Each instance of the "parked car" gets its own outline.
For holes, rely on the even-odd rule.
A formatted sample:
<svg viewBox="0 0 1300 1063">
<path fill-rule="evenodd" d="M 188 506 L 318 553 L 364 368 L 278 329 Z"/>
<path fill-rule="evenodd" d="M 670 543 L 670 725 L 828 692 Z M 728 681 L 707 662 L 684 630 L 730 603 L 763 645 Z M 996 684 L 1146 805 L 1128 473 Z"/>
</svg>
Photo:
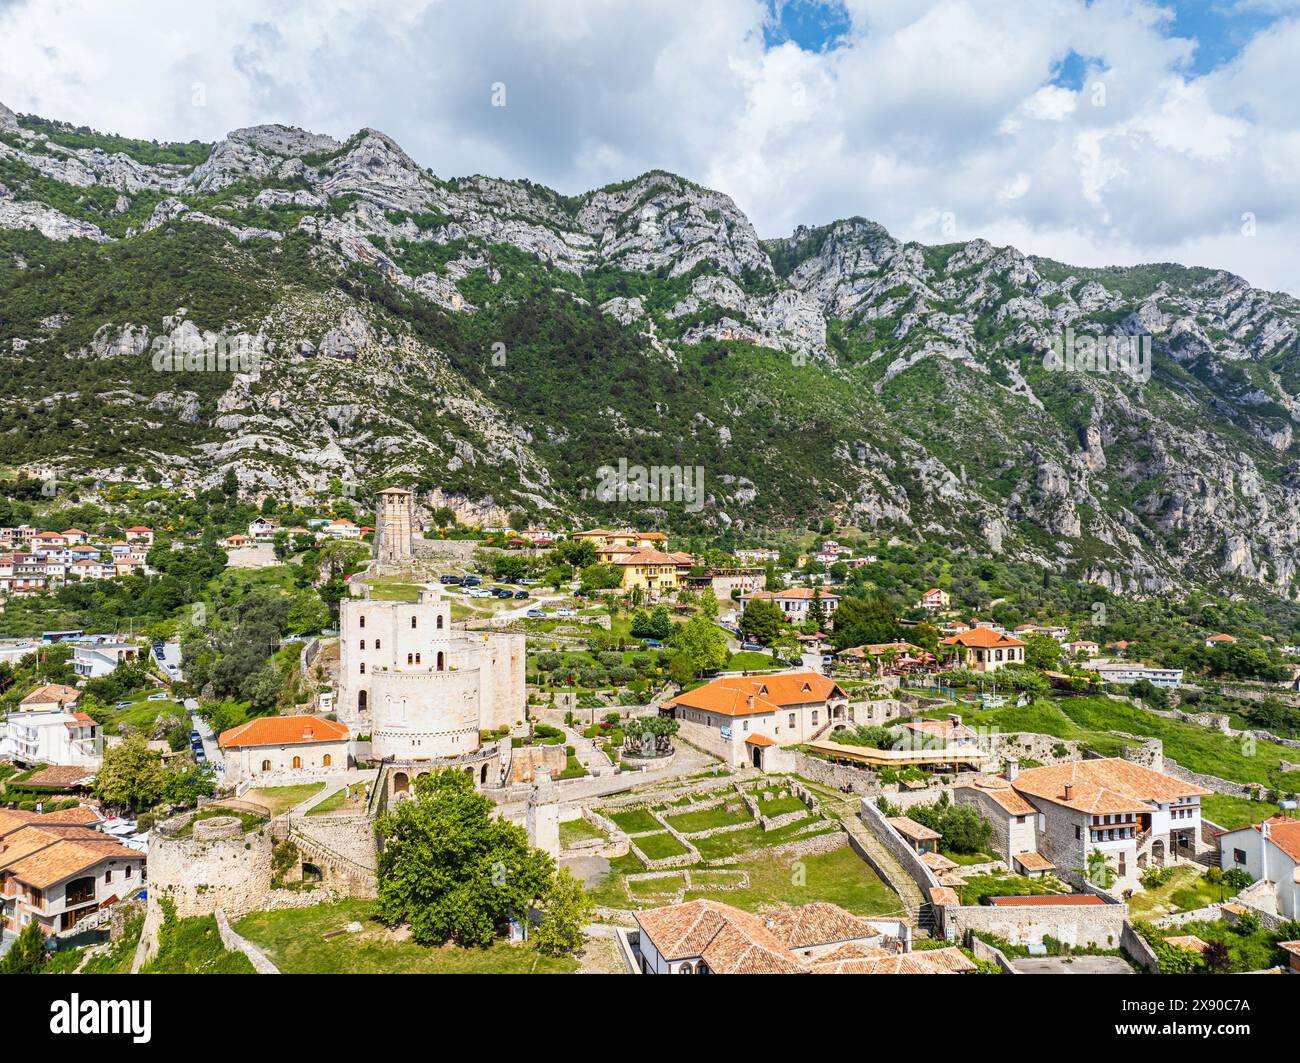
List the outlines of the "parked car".
<svg viewBox="0 0 1300 1063">
<path fill-rule="evenodd" d="M 459 585 L 463 582 L 461 576 L 451 575 L 444 575 L 440 577 L 440 583 L 447 585 Z"/>
<path fill-rule="evenodd" d="M 546 615 L 545 611 L 539 608 L 532 608 L 526 611 L 526 616 L 532 618 L 541 618 Z"/>
<path fill-rule="evenodd" d="M 192 744 L 197 743 L 201 744 L 202 739 L 200 733 L 196 730 L 191 730 L 189 733 L 189 739 Z"/>
<path fill-rule="evenodd" d="M 643 646 L 647 648 L 662 648 L 663 644 L 661 640 L 650 638 L 646 638 L 642 640 Z"/>
<path fill-rule="evenodd" d="M 555 615 L 558 617 L 571 617 L 576 616 L 575 610 L 567 608 L 560 608 L 555 611 Z"/>
<path fill-rule="evenodd" d="M 119 709 L 126 708 L 131 706 L 132 702 L 128 701 L 120 701 L 115 704 L 115 708 Z"/>
<path fill-rule="evenodd" d="M 152 701 L 167 700 L 169 696 L 165 693 L 160 692 L 148 695 L 147 700 Z"/>
<path fill-rule="evenodd" d="M 482 581 L 481 577 L 473 575 L 468 575 L 463 578 L 463 585 L 469 587 L 476 587 L 481 585 Z"/>
<path fill-rule="evenodd" d="M 742 651 L 762 651 L 766 648 L 762 644 L 750 641 L 741 642 L 741 647 Z"/>
<path fill-rule="evenodd" d="M 513 597 L 516 599 L 527 599 L 529 595 L 528 591 L 524 590 L 519 590 L 513 593 Z"/>
<path fill-rule="evenodd" d="M 508 599 L 513 597 L 513 592 L 505 588 L 498 588 L 494 593 L 499 599 Z"/>
</svg>

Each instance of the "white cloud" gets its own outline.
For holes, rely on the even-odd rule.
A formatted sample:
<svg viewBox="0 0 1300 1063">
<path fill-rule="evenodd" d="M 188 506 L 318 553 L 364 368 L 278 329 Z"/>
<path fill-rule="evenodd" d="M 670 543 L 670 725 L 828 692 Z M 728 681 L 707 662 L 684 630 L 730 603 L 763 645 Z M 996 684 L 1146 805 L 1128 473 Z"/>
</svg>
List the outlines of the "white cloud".
<svg viewBox="0 0 1300 1063">
<path fill-rule="evenodd" d="M 0 7 L 0 100 L 15 108 L 138 136 L 215 139 L 236 126 L 279 120 L 344 137 L 364 125 L 383 129 L 437 173 L 527 176 L 572 193 L 662 166 L 730 193 L 766 236 L 859 213 L 879 221 L 904 238 L 941 239 L 939 218 L 955 217 L 960 239 L 980 235 L 1082 265 L 1174 259 L 1235 269 L 1257 284 L 1300 292 L 1300 248 L 1285 237 L 1300 219 L 1300 63 L 1300 19 L 1279 20 L 1226 65 L 1200 78 L 1188 73 L 1196 42 L 1168 38 L 1170 9 L 1151 0 L 845 0 L 854 25 L 841 47 L 814 54 L 789 43 L 765 50 L 763 0 L 298 0 L 173 4 L 155 0 L 35 0 Z M 1081 91 L 1051 84 L 1052 73 L 1072 52 L 1087 59 L 1088 82 Z M 1239 216 L 1249 209 L 1259 218 L 1259 236 L 1249 241 L 1238 234 Z M 507 107 L 490 106 L 494 82 L 507 86 Z M 206 106 L 193 106 L 195 84 L 204 86 Z"/>
</svg>

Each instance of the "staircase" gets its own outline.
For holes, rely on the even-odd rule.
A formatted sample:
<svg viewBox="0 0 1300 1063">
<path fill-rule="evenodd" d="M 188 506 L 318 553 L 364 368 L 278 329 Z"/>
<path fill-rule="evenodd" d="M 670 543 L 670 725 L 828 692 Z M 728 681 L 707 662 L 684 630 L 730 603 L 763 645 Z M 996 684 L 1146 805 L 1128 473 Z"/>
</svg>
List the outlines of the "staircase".
<svg viewBox="0 0 1300 1063">
<path fill-rule="evenodd" d="M 319 868 L 327 884 L 336 886 L 352 896 L 373 897 L 377 891 L 376 872 L 337 852 L 305 834 L 295 826 L 290 826 L 289 837 L 297 847 L 303 860 Z"/>
</svg>

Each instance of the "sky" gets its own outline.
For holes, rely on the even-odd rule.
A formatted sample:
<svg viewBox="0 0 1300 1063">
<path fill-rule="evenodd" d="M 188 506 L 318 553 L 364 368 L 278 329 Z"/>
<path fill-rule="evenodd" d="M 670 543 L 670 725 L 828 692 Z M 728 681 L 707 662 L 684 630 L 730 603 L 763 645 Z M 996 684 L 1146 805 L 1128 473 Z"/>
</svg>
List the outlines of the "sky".
<svg viewBox="0 0 1300 1063">
<path fill-rule="evenodd" d="M 142 138 L 214 140 L 239 127 L 277 121 L 345 138 L 361 127 L 379 128 L 441 177 L 479 173 L 538 181 L 570 195 L 661 167 L 728 193 L 766 238 L 850 216 L 870 217 L 901 238 L 939 244 L 979 237 L 1082 266 L 1172 261 L 1230 269 L 1262 288 L 1300 291 L 1300 0 L 223 0 L 114 0 L 0 0 L 0 100 L 12 109 Z"/>
</svg>

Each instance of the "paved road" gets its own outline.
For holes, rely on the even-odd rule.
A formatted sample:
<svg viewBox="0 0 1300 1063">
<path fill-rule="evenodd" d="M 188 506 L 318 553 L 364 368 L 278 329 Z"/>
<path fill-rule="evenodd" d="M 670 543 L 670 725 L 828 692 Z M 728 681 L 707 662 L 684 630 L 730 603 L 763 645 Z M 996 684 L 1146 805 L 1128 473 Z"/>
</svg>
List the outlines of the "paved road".
<svg viewBox="0 0 1300 1063">
<path fill-rule="evenodd" d="M 169 642 L 163 644 L 161 654 L 151 649 L 152 654 L 162 668 L 163 672 L 171 678 L 173 682 L 183 681 L 183 672 L 180 646 L 179 642 Z M 168 669 L 168 663 L 175 666 L 175 672 Z"/>
<path fill-rule="evenodd" d="M 207 761 L 216 767 L 219 779 L 224 773 L 224 767 L 222 763 L 216 735 L 208 722 L 198 714 L 199 703 L 195 698 L 186 698 L 183 705 L 190 717 L 192 728 L 199 732 Z"/>
</svg>

